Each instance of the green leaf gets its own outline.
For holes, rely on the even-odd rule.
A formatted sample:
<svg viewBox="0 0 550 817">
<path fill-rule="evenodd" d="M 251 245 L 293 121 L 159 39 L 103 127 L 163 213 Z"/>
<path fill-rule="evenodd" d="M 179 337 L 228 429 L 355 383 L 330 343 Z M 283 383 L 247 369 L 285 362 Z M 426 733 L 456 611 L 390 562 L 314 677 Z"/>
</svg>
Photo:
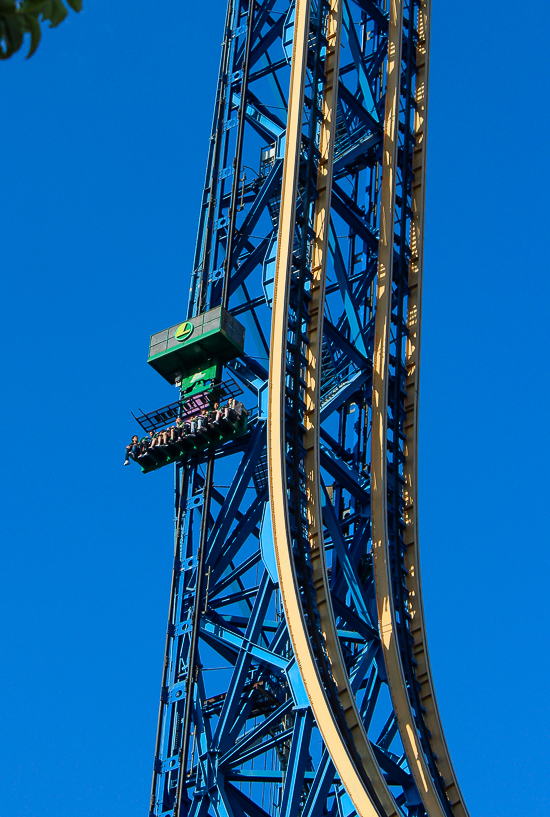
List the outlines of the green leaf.
<svg viewBox="0 0 550 817">
<path fill-rule="evenodd" d="M 5 47 L 1 54 L 1 59 L 6 59 L 22 47 L 25 28 L 23 19 L 17 14 L 2 15 L 3 31 Z"/>
<path fill-rule="evenodd" d="M 31 42 L 29 52 L 27 55 L 26 59 L 29 59 L 36 51 L 40 42 L 41 36 L 41 29 L 37 18 L 32 15 L 25 15 L 25 19 L 31 36 Z"/>
<path fill-rule="evenodd" d="M 55 27 L 61 23 L 67 16 L 68 12 L 62 0 L 50 0 L 51 6 L 51 10 L 47 16 L 44 11 L 42 15 L 44 20 L 49 19 L 50 21 L 50 27 Z"/>
<path fill-rule="evenodd" d="M 0 59 L 7 59 L 10 55 L 8 45 L 8 36 L 6 28 L 0 14 Z"/>
<path fill-rule="evenodd" d="M 20 8 L 19 13 L 24 15 L 31 14 L 36 14 L 41 12 L 46 4 L 49 3 L 49 0 L 24 0 L 24 1 Z"/>
<path fill-rule="evenodd" d="M 8 58 L 22 47 L 25 34 L 29 33 L 31 39 L 29 52 L 27 58 L 34 54 L 40 42 L 41 36 L 41 22 L 50 21 L 50 27 L 56 27 L 67 17 L 68 13 L 67 5 L 72 9 L 77 12 L 82 10 L 82 0 L 24 0 L 18 5 L 16 0 L 0 0 L 0 60 Z"/>
</svg>

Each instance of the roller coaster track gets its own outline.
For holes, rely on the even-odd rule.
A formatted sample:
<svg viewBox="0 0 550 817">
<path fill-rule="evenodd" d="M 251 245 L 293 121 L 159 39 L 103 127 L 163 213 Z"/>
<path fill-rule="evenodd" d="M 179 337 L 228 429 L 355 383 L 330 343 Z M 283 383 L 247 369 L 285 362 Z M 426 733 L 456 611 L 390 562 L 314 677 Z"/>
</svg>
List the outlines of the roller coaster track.
<svg viewBox="0 0 550 817">
<path fill-rule="evenodd" d="M 426 639 L 421 590 L 418 544 L 417 484 L 418 415 L 421 309 L 426 162 L 427 114 L 429 57 L 429 32 L 431 0 L 424 0 L 419 9 L 419 41 L 417 61 L 417 80 L 415 126 L 416 143 L 413 156 L 413 169 L 416 176 L 412 194 L 413 214 L 411 222 L 411 258 L 408 281 L 410 292 L 408 302 L 408 336 L 406 356 L 406 399 L 404 479 L 405 525 L 404 540 L 406 547 L 404 557 L 408 612 L 411 618 L 410 632 L 414 640 L 412 651 L 417 665 L 415 675 L 420 686 L 418 697 L 424 710 L 424 720 L 429 734 L 429 738 L 444 784 L 444 791 L 455 815 L 465 817 L 468 813 L 460 791 L 443 731 L 434 692 Z"/>
<path fill-rule="evenodd" d="M 430 0 L 390 0 L 389 8 L 373 0 L 229 0 L 189 311 L 190 317 L 223 302 L 247 326 L 247 345 L 242 359 L 229 365 L 252 409 L 246 437 L 176 468 L 176 529 L 175 554 L 150 813 L 151 817 L 241 817 L 316 817 L 323 814 L 374 817 L 467 817 L 439 718 L 428 657 L 420 584 L 417 483 L 418 393 L 425 191 Z M 263 82 L 269 79 L 276 104 L 267 105 Z M 262 145 L 260 172 L 250 166 Z"/>
<path fill-rule="evenodd" d="M 424 694 L 409 696 L 399 641 L 396 608 L 392 583 L 392 568 L 387 525 L 388 396 L 392 282 L 392 267 L 396 173 L 399 81 L 399 72 L 388 70 L 381 204 L 381 222 L 375 331 L 372 419 L 372 466 L 373 556 L 379 623 L 390 689 L 402 739 L 411 769 L 428 815 L 443 816 L 449 793 L 459 793 L 447 752 L 437 757 L 444 762 L 450 774 L 445 785 L 445 800 L 432 777 L 421 743 L 422 738 L 429 734 L 426 728 L 417 731 L 415 713 L 419 700 L 429 698 L 434 712 L 436 708 L 426 652 L 422 608 L 412 602 L 420 587 L 410 587 L 407 600 L 408 614 L 412 615 L 421 638 L 415 641 L 415 659 L 421 658 L 424 671 Z M 407 418 L 412 420 L 405 469 L 412 495 L 416 485 L 416 474 L 410 470 L 411 459 L 416 463 L 416 407 L 418 391 L 417 384 L 419 359 L 413 356 L 414 336 L 409 341 L 408 359 L 410 382 L 414 397 Z M 417 141 L 420 162 L 413 195 L 415 214 L 412 228 L 418 248 L 422 245 L 422 229 L 425 168 L 425 142 Z M 418 314 L 420 307 L 420 282 L 418 278 L 421 262 L 418 255 L 411 260 L 418 265 L 413 297 L 409 302 L 409 319 Z M 446 748 L 438 718 L 432 718 L 432 734 L 438 735 L 440 751 Z M 397 31 L 393 44 L 390 34 L 390 53 L 395 48 L 395 61 L 400 62 L 401 32 Z M 408 570 L 410 576 L 417 576 L 419 568 L 417 554 L 411 551 Z M 417 136 L 424 125 L 420 120 L 423 111 L 420 107 L 417 116 Z M 426 742 L 433 762 L 430 736 Z M 455 806 L 463 807 L 460 798 L 451 804 Z"/>
<path fill-rule="evenodd" d="M 371 751 L 349 684 L 341 653 L 331 601 L 322 537 L 319 441 L 320 363 L 322 351 L 322 327 L 335 125 L 335 101 L 342 11 L 340 0 L 332 0 L 327 25 L 327 50 L 320 141 L 320 149 L 311 280 L 306 373 L 305 489 L 307 496 L 310 556 L 317 605 L 325 645 L 320 644 L 319 632 L 309 633 L 295 571 L 289 517 L 286 459 L 287 436 L 284 424 L 286 401 L 286 344 L 292 273 L 292 254 L 295 220 L 310 9 L 307 0 L 298 0 L 296 6 L 295 31 L 280 215 L 271 340 L 268 442 L 272 522 L 280 588 L 294 651 L 315 718 L 327 747 L 348 793 L 360 815 L 397 814 L 397 809 Z M 332 674 L 336 683 L 338 700 L 335 705 L 327 691 L 333 685 Z M 311 636 L 317 640 L 319 667 L 310 643 Z M 347 730 L 354 736 L 351 742 L 346 734 Z"/>
<path fill-rule="evenodd" d="M 331 600 L 322 535 L 319 440 L 320 371 L 326 265 L 335 126 L 335 103 L 342 10 L 340 0 L 332 0 L 327 27 L 327 51 L 322 112 L 313 251 L 305 375 L 306 389 L 305 479 L 311 568 L 324 645 L 318 645 L 318 654 L 326 658 L 317 664 L 309 639 L 319 634 L 309 633 L 295 570 L 289 521 L 286 431 L 284 427 L 286 400 L 286 344 L 292 273 L 292 256 L 302 128 L 302 117 L 309 21 L 309 1 L 297 0 L 291 83 L 283 177 L 271 340 L 268 442 L 272 522 L 280 588 L 293 647 L 312 709 L 326 745 L 349 795 L 360 815 L 397 815 L 398 811 L 370 748 L 350 686 L 341 652 Z M 327 692 L 335 681 L 337 689 L 337 703 Z"/>
<path fill-rule="evenodd" d="M 326 692 L 329 681 L 316 666 L 293 564 L 287 490 L 285 413 L 286 341 L 292 271 L 291 258 L 294 232 L 309 11 L 307 0 L 297 0 L 292 72 L 283 179 L 271 341 L 269 424 L 270 499 L 279 581 L 293 646 L 313 711 L 326 744 L 359 815 L 382 813 L 393 815 L 398 811 L 373 755 L 352 694 L 339 643 L 323 549 L 319 453 L 321 347 L 335 119 L 335 84 L 333 78 L 338 69 L 337 56 L 327 55 L 321 129 L 314 240 L 307 339 L 305 463 L 310 555 L 316 599 L 327 655 L 343 713 L 366 772 L 367 784 L 362 784 L 361 769 L 356 766 Z M 387 530 L 387 481 L 386 477 L 389 356 L 389 330 L 391 319 L 392 267 L 400 66 L 403 29 L 401 3 L 391 2 L 382 177 L 381 224 L 376 310 L 372 426 L 373 553 L 380 629 L 392 699 L 409 764 L 428 815 L 442 817 L 446 811 L 432 778 L 422 749 L 399 652 Z M 420 636 L 415 644 L 415 659 L 421 659 L 425 691 L 422 700 L 429 698 L 432 734 L 437 734 L 438 756 L 448 771 L 445 793 L 457 813 L 465 813 L 437 714 L 425 642 L 422 608 L 411 599 L 419 599 L 418 560 L 410 549 L 409 610 L 414 612 L 415 630 Z M 416 416 L 418 363 L 411 339 L 408 356 L 409 382 L 413 397 L 408 412 L 413 426 L 407 437 L 410 453 L 405 462 L 416 461 Z M 416 185 L 414 199 L 416 241 L 421 248 L 424 204 L 425 146 L 419 141 L 420 178 Z M 337 0 L 332 3 L 328 37 L 331 50 L 338 50 L 341 9 Z M 420 297 L 409 302 L 410 319 L 420 311 Z M 411 496 L 417 481 L 410 466 L 406 471 Z M 422 107 L 417 112 L 417 135 L 424 126 Z M 416 256 L 418 278 L 422 260 Z M 414 289 L 420 294 L 419 280 Z M 428 25 L 425 9 L 423 24 Z"/>
</svg>

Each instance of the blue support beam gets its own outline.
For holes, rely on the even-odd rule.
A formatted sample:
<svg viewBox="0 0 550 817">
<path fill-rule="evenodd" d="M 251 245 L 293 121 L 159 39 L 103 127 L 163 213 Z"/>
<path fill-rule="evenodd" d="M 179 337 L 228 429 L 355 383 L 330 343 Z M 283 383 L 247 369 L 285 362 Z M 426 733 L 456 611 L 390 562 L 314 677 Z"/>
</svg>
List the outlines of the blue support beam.
<svg viewBox="0 0 550 817">
<path fill-rule="evenodd" d="M 280 813 L 281 817 L 292 817 L 299 813 L 300 800 L 303 794 L 306 765 L 309 759 L 309 744 L 313 723 L 312 710 L 308 709 L 298 709 L 295 714 L 294 727 L 292 733 L 291 748 L 282 795 Z"/>
</svg>

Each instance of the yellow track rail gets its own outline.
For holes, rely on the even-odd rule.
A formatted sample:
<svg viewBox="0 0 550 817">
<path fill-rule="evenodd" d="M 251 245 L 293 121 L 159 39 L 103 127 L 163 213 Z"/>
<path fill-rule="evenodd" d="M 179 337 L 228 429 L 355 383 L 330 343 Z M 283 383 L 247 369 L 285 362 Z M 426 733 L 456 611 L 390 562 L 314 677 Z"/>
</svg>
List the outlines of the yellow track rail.
<svg viewBox="0 0 550 817">
<path fill-rule="evenodd" d="M 288 316 L 309 25 L 310 0 L 296 0 L 295 23 L 272 320 L 268 420 L 268 452 L 271 512 L 280 590 L 293 649 L 316 722 L 338 773 L 360 817 L 396 817 L 400 813 L 374 757 L 352 694 L 339 642 L 331 598 L 323 543 L 320 492 L 319 436 L 320 378 L 325 290 L 342 0 L 331 0 L 320 141 L 321 157 L 318 170 L 309 314 L 305 404 L 306 487 L 309 539 L 314 585 L 324 641 L 346 722 L 364 769 L 357 768 L 328 697 L 315 660 L 301 603 L 292 550 L 287 494 L 285 412 L 286 349 Z M 402 0 L 391 0 L 382 178 L 373 389 L 372 430 L 372 492 L 373 556 L 380 631 L 391 696 L 409 766 L 429 817 L 444 817 L 445 812 L 433 783 L 417 733 L 399 653 L 390 571 L 387 528 L 386 430 L 393 246 L 400 68 L 403 19 Z M 425 148 L 430 0 L 422 0 L 419 23 L 416 130 L 417 142 L 414 154 L 415 179 L 411 233 L 412 253 L 408 315 L 410 334 L 407 350 L 407 400 L 405 481 L 407 562 L 414 650 L 426 720 L 448 797 L 458 817 L 467 817 L 443 736 L 432 685 L 424 630 L 417 549 L 416 474 L 418 369 L 424 211 Z M 371 793 L 365 784 L 365 772 L 371 784 Z"/>
<path fill-rule="evenodd" d="M 272 321 L 269 392 L 268 449 L 271 512 L 280 590 L 293 649 L 315 719 L 336 769 L 360 817 L 380 817 L 380 809 L 375 805 L 351 756 L 327 696 L 313 653 L 301 605 L 293 558 L 286 487 L 285 394 L 287 322 L 295 215 L 310 5 L 309 0 L 297 0 L 296 5 L 291 82 L 290 88 Z M 316 304 L 311 310 L 316 326 L 309 332 L 316 348 L 309 353 L 308 372 L 309 427 L 306 433 L 310 537 L 315 584 L 324 633 L 341 702 L 355 742 L 362 744 L 360 754 L 385 814 L 390 817 L 398 814 L 397 808 L 373 757 L 351 693 L 340 650 L 330 599 L 320 519 L 318 420 L 317 416 L 322 327 L 332 168 L 341 12 L 341 0 L 332 0 L 328 32 L 328 46 L 321 141 L 322 157 L 318 173 L 319 199 L 316 205 L 314 257 L 315 279 L 312 287 Z"/>
<path fill-rule="evenodd" d="M 342 13 L 342 0 L 332 0 L 327 30 L 329 44 L 324 70 L 326 79 L 324 89 L 319 149 L 320 159 L 317 180 L 317 195 L 315 211 L 309 314 L 305 398 L 305 460 L 308 527 L 314 589 L 326 648 L 338 694 L 353 741 L 378 800 L 387 816 L 398 814 L 397 806 L 374 756 L 352 692 L 340 645 L 330 592 L 323 539 L 319 452 L 320 404 L 320 375 L 322 355 L 322 342 L 333 162 L 332 161 L 335 132 L 340 40 Z"/>
<path fill-rule="evenodd" d="M 429 817 L 444 817 L 445 811 L 432 779 L 419 738 L 407 689 L 399 648 L 391 580 L 387 525 L 387 426 L 389 346 L 391 308 L 393 239 L 395 206 L 395 172 L 397 156 L 397 119 L 399 99 L 399 68 L 402 31 L 398 1 L 391 4 L 390 37 L 381 195 L 381 212 L 373 384 L 372 429 L 372 501 L 373 557 L 379 624 L 392 702 L 410 769 Z M 416 495 L 417 410 L 423 228 L 424 224 L 426 129 L 430 0 L 424 0 L 420 11 L 415 129 L 417 140 L 414 156 L 415 179 L 413 197 L 414 216 L 411 231 L 412 258 L 409 283 L 411 290 L 408 307 L 408 322 L 411 333 L 407 349 L 407 435 L 405 472 L 407 513 L 407 543 L 415 544 L 417 540 Z M 431 709 L 427 724 L 432 733 L 432 742 L 445 783 L 447 795 L 457 814 L 466 815 L 442 732 L 434 696 L 427 652 L 421 602 L 417 547 L 407 551 L 408 584 L 413 634 L 415 638 L 414 655 L 418 665 L 418 680 L 422 685 L 421 698 L 426 710 Z"/>
<path fill-rule="evenodd" d="M 371 486 L 373 561 L 380 633 L 392 702 L 410 769 L 427 812 L 432 817 L 444 817 L 445 812 L 433 783 L 416 728 L 413 712 L 407 692 L 399 648 L 392 588 L 387 521 L 387 423 L 390 331 L 391 325 L 392 265 L 394 238 L 396 174 L 397 165 L 402 31 L 402 7 L 399 0 L 391 0 L 390 16 L 381 198 L 380 231 L 373 370 Z"/>
<path fill-rule="evenodd" d="M 417 50 L 417 75 L 415 129 L 416 143 L 413 156 L 414 183 L 413 188 L 413 214 L 410 237 L 411 257 L 409 272 L 408 326 L 409 330 L 406 357 L 406 431 L 404 474 L 405 524 L 404 540 L 407 546 L 405 555 L 406 583 L 409 594 L 410 631 L 414 639 L 413 653 L 417 664 L 416 677 L 421 686 L 420 697 L 425 710 L 424 720 L 431 733 L 431 744 L 437 757 L 438 766 L 445 783 L 445 790 L 456 817 L 468 817 L 468 812 L 460 791 L 443 732 L 433 686 L 425 630 L 421 590 L 418 545 L 417 483 L 418 409 L 423 249 L 427 124 L 430 20 L 431 0 L 421 0 L 418 22 L 419 42 Z"/>
</svg>

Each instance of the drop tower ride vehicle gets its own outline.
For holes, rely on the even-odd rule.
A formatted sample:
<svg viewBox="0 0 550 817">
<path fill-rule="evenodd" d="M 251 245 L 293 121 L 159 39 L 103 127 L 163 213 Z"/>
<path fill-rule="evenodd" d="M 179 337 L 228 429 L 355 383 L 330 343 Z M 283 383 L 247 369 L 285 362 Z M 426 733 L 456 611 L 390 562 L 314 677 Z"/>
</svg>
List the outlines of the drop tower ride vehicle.
<svg viewBox="0 0 550 817">
<path fill-rule="evenodd" d="M 149 817 L 322 817 L 467 817 L 467 812 L 447 749 L 433 689 L 424 624 L 418 554 L 417 443 L 430 16 L 430 0 L 229 0 L 188 308 L 180 324 L 152 335 L 148 362 L 179 391 L 177 401 L 137 418 L 156 445 L 144 445 L 137 459 L 145 473 L 175 463 L 175 550 Z"/>
</svg>

